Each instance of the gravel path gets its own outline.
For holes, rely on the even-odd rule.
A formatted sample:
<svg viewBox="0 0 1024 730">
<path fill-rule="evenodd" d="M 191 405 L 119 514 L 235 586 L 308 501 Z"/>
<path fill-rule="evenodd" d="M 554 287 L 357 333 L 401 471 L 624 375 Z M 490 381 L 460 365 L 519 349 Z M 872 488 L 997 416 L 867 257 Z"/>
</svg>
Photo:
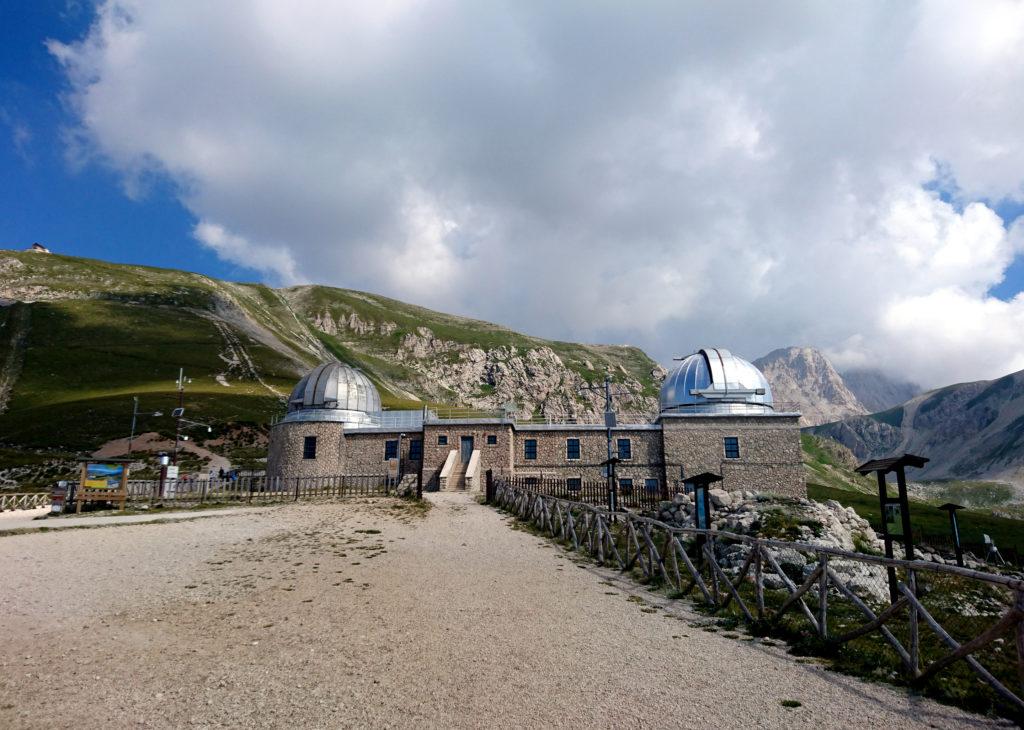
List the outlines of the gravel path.
<svg viewBox="0 0 1024 730">
<path fill-rule="evenodd" d="M 146 514 L 124 515 L 115 513 L 100 515 L 86 513 L 80 516 L 70 514 L 58 517 L 38 518 L 50 514 L 49 506 L 34 509 L 13 511 L 0 513 L 0 536 L 4 533 L 38 529 L 55 530 L 80 527 L 94 527 L 180 520 L 190 520 L 239 514 L 253 511 L 250 507 L 217 509 L 206 512 L 194 510 L 174 511 L 155 510 Z"/>
<path fill-rule="evenodd" d="M 0 539 L 0 727 L 335 727 L 356 726 L 487 727 L 493 726 L 622 727 L 961 727 L 982 721 L 951 708 L 794 661 L 779 648 L 705 632 L 683 602 L 664 602 L 526 532 L 510 529 L 508 518 L 460 493 L 429 495 L 436 506 L 423 518 L 409 504 L 387 500 L 278 507 L 196 521 L 10 536 Z M 782 699 L 802 702 L 795 710 L 781 707 Z"/>
</svg>

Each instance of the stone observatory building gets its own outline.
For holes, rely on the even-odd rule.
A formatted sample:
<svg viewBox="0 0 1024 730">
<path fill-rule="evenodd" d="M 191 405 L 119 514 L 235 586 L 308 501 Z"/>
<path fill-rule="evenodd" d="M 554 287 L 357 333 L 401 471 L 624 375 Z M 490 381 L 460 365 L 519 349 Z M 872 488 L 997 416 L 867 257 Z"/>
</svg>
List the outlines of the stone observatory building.
<svg viewBox="0 0 1024 730">
<path fill-rule="evenodd" d="M 603 481 L 601 463 L 607 459 L 607 423 L 556 423 L 517 419 L 506 413 L 449 414 L 425 408 L 417 411 L 383 411 L 377 389 L 363 373 L 338 361 L 320 365 L 300 380 L 289 397 L 286 416 L 271 427 L 267 475 L 277 477 L 384 475 L 421 478 L 425 489 L 480 489 L 487 469 L 498 475 L 565 479 L 570 490 L 584 481 Z M 659 415 L 652 423 L 612 424 L 612 453 L 620 459 L 616 471 L 622 494 L 637 490 L 660 492 L 681 488 L 686 477 L 709 471 L 723 476 L 720 488 L 806 496 L 797 412 L 776 411 L 769 383 L 755 366 L 724 349 L 707 347 L 681 360 L 662 384 Z"/>
</svg>

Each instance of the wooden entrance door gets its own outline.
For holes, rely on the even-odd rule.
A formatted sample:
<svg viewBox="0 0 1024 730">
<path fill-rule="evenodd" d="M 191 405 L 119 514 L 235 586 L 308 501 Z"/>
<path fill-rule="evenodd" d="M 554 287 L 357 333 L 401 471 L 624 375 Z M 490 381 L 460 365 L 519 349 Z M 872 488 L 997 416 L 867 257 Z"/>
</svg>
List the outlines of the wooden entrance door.
<svg viewBox="0 0 1024 730">
<path fill-rule="evenodd" d="M 461 436 L 460 441 L 460 454 L 462 463 L 467 464 L 471 458 L 474 447 L 474 436 Z"/>
</svg>

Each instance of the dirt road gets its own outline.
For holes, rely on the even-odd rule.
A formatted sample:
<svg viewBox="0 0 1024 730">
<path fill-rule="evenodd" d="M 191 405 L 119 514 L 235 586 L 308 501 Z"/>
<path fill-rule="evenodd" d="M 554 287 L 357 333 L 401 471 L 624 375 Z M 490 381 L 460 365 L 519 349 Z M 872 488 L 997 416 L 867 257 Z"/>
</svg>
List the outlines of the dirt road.
<svg viewBox="0 0 1024 730">
<path fill-rule="evenodd" d="M 669 606 L 536 537 L 509 527 L 506 518 L 464 494 L 438 494 L 425 518 L 396 501 L 292 505 L 195 521 L 0 537 L 0 727 L 495 727 L 963 727 L 980 719 L 881 685 L 866 684 L 795 660 L 778 648 L 704 631 L 682 601 Z M 783 699 L 801 702 L 797 708 L 782 707 Z"/>
</svg>

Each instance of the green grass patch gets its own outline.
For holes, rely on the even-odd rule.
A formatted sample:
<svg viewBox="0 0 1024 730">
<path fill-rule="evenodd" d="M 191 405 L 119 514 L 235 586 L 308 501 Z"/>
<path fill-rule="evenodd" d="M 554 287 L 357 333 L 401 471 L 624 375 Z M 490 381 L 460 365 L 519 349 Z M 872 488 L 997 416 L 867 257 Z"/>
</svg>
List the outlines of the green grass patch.
<svg viewBox="0 0 1024 730">
<path fill-rule="evenodd" d="M 982 534 L 989 534 L 1004 553 L 1011 549 L 1024 556 L 1024 521 L 994 516 L 980 510 L 961 510 L 958 515 L 962 543 L 980 558 L 984 558 Z M 950 528 L 948 514 L 927 503 L 910 500 L 910 514 L 912 528 L 925 544 L 934 544 L 940 547 L 946 546 L 950 539 Z M 880 509 L 877 494 L 871 495 L 815 484 L 808 484 L 808 497 L 818 501 L 832 499 L 847 507 L 851 507 L 862 517 L 868 520 L 874 529 L 881 530 Z"/>
</svg>

